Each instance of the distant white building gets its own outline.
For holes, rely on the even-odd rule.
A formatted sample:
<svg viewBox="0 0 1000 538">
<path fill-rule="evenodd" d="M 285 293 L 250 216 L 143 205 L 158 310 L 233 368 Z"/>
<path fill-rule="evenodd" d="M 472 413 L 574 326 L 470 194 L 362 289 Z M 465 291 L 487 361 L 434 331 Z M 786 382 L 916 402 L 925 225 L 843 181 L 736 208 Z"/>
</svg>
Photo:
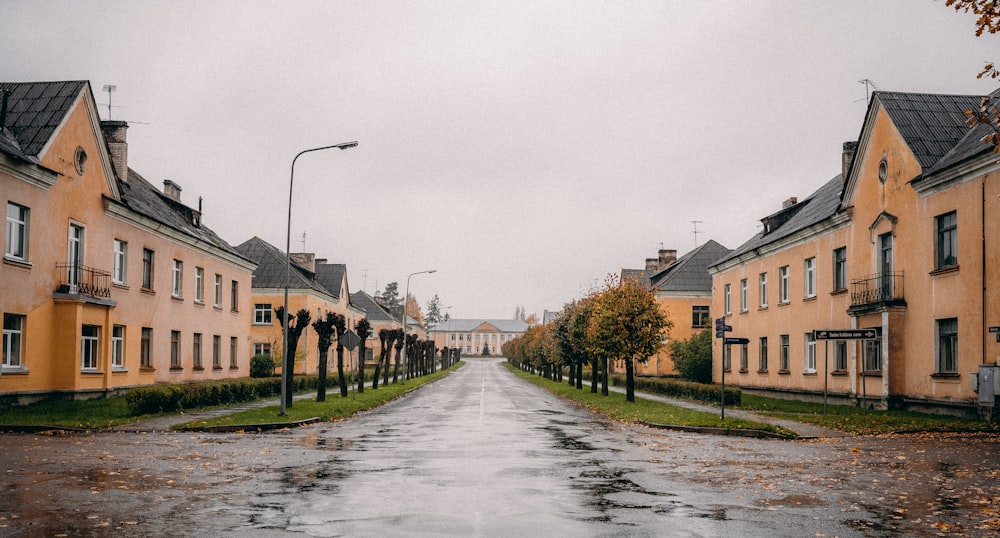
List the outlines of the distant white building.
<svg viewBox="0 0 1000 538">
<path fill-rule="evenodd" d="M 488 355 L 499 355 L 503 344 L 525 333 L 529 325 L 524 320 L 508 319 L 501 320 L 489 319 L 453 319 L 430 326 L 430 338 L 435 342 L 435 346 L 439 349 L 444 347 L 461 349 L 462 353 L 466 355 L 482 355 L 484 348 L 488 348 Z"/>
</svg>

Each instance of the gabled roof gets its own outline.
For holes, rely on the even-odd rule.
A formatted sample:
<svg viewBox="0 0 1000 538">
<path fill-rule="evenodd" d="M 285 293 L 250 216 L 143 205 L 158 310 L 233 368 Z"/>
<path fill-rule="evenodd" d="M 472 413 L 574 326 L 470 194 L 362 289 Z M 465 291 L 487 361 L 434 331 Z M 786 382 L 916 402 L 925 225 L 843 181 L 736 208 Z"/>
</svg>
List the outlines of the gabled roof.
<svg viewBox="0 0 1000 538">
<path fill-rule="evenodd" d="M 932 166 L 953 149 L 970 131 L 965 111 L 979 109 L 981 96 L 927 94 L 877 91 L 873 94 L 872 102 L 878 101 L 887 113 L 920 164 L 921 168 L 926 169 Z"/>
<path fill-rule="evenodd" d="M 118 185 L 121 204 L 138 213 L 183 234 L 192 237 L 231 254 L 241 256 L 241 254 L 212 230 L 202 224 L 200 212 L 166 196 L 130 167 L 128 171 L 128 181 L 118 181 Z"/>
<path fill-rule="evenodd" d="M 235 247 L 241 255 L 257 263 L 258 267 L 253 274 L 253 288 L 284 288 L 286 280 L 286 260 L 285 253 L 256 236 Z M 308 289 L 327 295 L 332 295 L 330 291 L 315 280 L 315 273 L 290 260 L 288 285 L 289 289 Z"/>
<path fill-rule="evenodd" d="M 682 256 L 677 261 L 666 268 L 650 277 L 651 286 L 658 291 L 670 292 L 711 291 L 712 287 L 712 279 L 706 268 L 728 256 L 732 251 L 712 239 Z"/>
<path fill-rule="evenodd" d="M 472 332 L 486 324 L 490 324 L 500 332 L 523 332 L 527 330 L 528 326 L 526 321 L 514 319 L 505 319 L 501 320 L 493 319 L 452 319 L 447 321 L 432 325 L 429 331 L 454 332 Z"/>
<path fill-rule="evenodd" d="M 74 104 L 83 89 L 89 85 L 86 81 L 0 83 L 0 91 L 5 90 L 11 91 L 5 124 L 23 154 L 37 159 Z"/>
<path fill-rule="evenodd" d="M 372 323 L 376 323 L 380 322 L 385 323 L 399 323 L 399 320 L 390 314 L 388 310 L 384 308 L 370 295 L 363 291 L 350 294 L 350 299 L 353 304 L 366 312 L 366 318 Z"/>
<path fill-rule="evenodd" d="M 777 226 L 769 230 L 762 231 L 746 242 L 730 252 L 727 256 L 714 262 L 710 266 L 717 265 L 746 253 L 788 237 L 794 234 L 819 223 L 835 215 L 839 207 L 842 184 L 841 175 L 838 174 L 804 200 L 796 204 L 797 208 L 792 216 Z"/>
<path fill-rule="evenodd" d="M 315 279 L 322 285 L 336 298 L 340 298 L 340 291 L 346 278 L 346 264 L 331 264 L 317 261 L 315 265 Z"/>
<path fill-rule="evenodd" d="M 624 267 L 621 271 L 621 280 L 632 280 L 636 282 L 641 286 L 648 286 L 650 283 L 650 277 L 657 272 L 656 271 L 644 269 L 626 269 Z"/>
</svg>

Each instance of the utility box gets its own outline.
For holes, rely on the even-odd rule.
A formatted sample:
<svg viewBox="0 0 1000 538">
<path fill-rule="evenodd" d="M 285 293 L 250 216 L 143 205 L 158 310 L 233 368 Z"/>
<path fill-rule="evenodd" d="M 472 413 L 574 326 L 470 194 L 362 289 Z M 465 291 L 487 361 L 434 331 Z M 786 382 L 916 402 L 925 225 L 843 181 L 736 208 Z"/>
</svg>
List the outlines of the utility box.
<svg viewBox="0 0 1000 538">
<path fill-rule="evenodd" d="M 1000 393 L 1000 378 L 997 374 L 998 367 L 991 364 L 981 364 L 979 368 L 978 379 L 978 385 L 979 405 L 992 406 L 996 403 L 997 394 Z"/>
</svg>

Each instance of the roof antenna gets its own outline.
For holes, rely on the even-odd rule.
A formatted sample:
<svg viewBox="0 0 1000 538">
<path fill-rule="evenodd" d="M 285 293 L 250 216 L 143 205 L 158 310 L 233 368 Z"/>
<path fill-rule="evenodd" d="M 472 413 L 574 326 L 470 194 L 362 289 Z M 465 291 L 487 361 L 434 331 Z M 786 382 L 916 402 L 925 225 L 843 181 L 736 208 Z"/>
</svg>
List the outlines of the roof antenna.
<svg viewBox="0 0 1000 538">
<path fill-rule="evenodd" d="M 102 89 L 108 93 L 108 118 L 109 122 L 112 118 L 111 116 L 112 106 L 111 102 L 112 94 L 117 91 L 116 85 L 104 85 Z"/>
<path fill-rule="evenodd" d="M 303 232 L 301 241 L 302 245 L 302 252 L 306 252 L 306 232 Z"/>
<path fill-rule="evenodd" d="M 869 102 L 870 98 L 871 89 L 878 90 L 880 89 L 873 81 L 867 78 L 865 78 L 858 81 L 858 83 L 865 84 L 866 94 L 865 100 L 866 104 Z M 855 102 L 860 101 L 860 99 L 855 101 Z"/>
<path fill-rule="evenodd" d="M 694 220 L 690 222 L 692 222 L 694 226 L 694 229 L 692 233 L 694 234 L 695 242 L 695 248 L 699 247 L 698 246 L 698 237 L 697 237 L 699 232 L 698 228 L 698 224 L 702 224 L 702 221 Z"/>
</svg>

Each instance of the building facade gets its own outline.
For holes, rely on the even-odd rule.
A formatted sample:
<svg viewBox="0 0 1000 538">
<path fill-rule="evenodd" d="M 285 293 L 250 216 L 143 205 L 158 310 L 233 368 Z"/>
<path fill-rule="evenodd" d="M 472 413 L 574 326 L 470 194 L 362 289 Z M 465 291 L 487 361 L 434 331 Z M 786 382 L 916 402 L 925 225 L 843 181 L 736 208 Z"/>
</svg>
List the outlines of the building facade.
<svg viewBox="0 0 1000 538">
<path fill-rule="evenodd" d="M 500 355 L 502 346 L 507 342 L 524 334 L 529 325 L 524 320 L 466 319 L 453 319 L 430 326 L 429 335 L 438 350 L 444 347 L 452 349 L 459 348 L 463 354 L 476 356 L 484 354 L 494 356 Z"/>
<path fill-rule="evenodd" d="M 104 394 L 135 386 L 163 382 L 188 382 L 248 376 L 249 368 L 245 353 L 252 264 L 202 223 L 201 212 L 180 202 L 180 185 L 167 179 L 161 192 L 127 166 L 126 122 L 101 122 L 88 81 L 32 83 L 0 83 L 5 96 L 0 129 L 0 185 L 6 212 L 3 261 L 0 265 L 0 307 L 4 322 L 0 396 L 22 402 L 61 393 L 82 397 Z"/>
<path fill-rule="evenodd" d="M 996 153 L 984 141 L 988 126 L 969 127 L 964 111 L 979 108 L 980 97 L 879 92 L 874 93 L 857 142 L 844 143 L 843 171 L 802 202 L 791 198 L 780 211 L 762 219 L 763 231 L 711 268 L 713 275 L 713 311 L 734 329 L 728 336 L 748 338 L 750 344 L 727 346 L 715 339 L 714 377 L 747 388 L 814 398 L 824 395 L 862 404 L 974 415 L 978 404 L 975 379 L 981 365 L 997 364 L 1000 346 L 988 328 L 1000 325 L 1000 246 L 1000 183 Z M 828 340 L 826 330 L 847 331 L 873 328 L 875 339 L 859 339 L 860 333 L 841 332 L 852 339 Z"/>
</svg>

